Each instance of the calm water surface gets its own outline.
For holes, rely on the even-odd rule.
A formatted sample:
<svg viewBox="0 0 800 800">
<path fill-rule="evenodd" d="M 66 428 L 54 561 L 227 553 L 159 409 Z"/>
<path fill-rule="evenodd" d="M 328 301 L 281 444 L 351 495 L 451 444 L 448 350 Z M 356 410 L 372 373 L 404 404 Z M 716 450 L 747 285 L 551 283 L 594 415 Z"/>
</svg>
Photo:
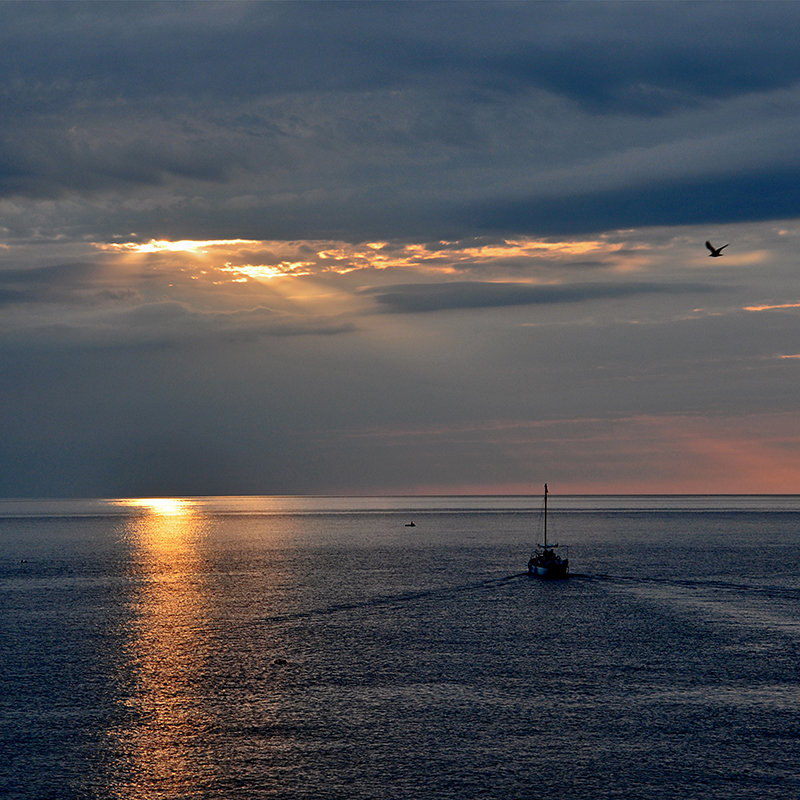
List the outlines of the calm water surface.
<svg viewBox="0 0 800 800">
<path fill-rule="evenodd" d="M 67 798 L 348 798 L 571 798 L 784 798 L 800 796 L 800 502 L 796 497 L 551 497 L 551 530 L 569 549 L 574 576 L 567 582 L 541 582 L 523 574 L 536 529 L 537 498 L 210 498 L 167 501 L 0 501 L 0 798 L 40 800 Z"/>
</svg>

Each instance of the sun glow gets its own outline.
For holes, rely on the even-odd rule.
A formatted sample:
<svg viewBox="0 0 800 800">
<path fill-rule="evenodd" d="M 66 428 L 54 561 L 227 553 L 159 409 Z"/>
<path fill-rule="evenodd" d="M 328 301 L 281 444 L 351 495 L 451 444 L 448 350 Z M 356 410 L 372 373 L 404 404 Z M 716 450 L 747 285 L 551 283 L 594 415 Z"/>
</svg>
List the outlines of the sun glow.
<svg viewBox="0 0 800 800">
<path fill-rule="evenodd" d="M 431 243 L 405 243 L 378 241 L 356 243 L 317 240 L 297 241 L 281 241 L 237 239 L 183 240 L 152 239 L 146 242 L 93 243 L 100 250 L 136 255 L 183 254 L 202 259 L 210 271 L 232 274 L 230 280 L 242 282 L 244 278 L 267 281 L 287 277 L 304 277 L 328 274 L 341 275 L 361 271 L 409 270 L 435 275 L 451 275 L 492 264 L 535 262 L 542 260 L 549 262 L 593 255 L 597 257 L 610 256 L 623 248 L 622 244 L 596 240 L 555 242 L 535 239 L 515 238 L 484 243 L 478 240 L 446 241 Z M 264 260 L 253 262 L 253 252 L 259 252 Z M 212 262 L 221 255 L 222 264 Z"/>
<path fill-rule="evenodd" d="M 236 265 L 228 262 L 218 271 L 232 273 L 259 280 L 267 280 L 285 277 L 307 276 L 313 274 L 314 262 L 304 261 L 283 261 L 276 265 L 254 265 L 250 264 Z M 242 281 L 241 277 L 233 280 Z"/>
<path fill-rule="evenodd" d="M 96 247 L 102 250 L 139 253 L 179 252 L 204 254 L 213 249 L 222 248 L 235 248 L 243 246 L 256 246 L 262 243 L 255 240 L 240 239 L 220 240 L 184 240 L 174 241 L 152 239 L 146 243 L 129 242 L 123 243 L 95 243 Z"/>
<path fill-rule="evenodd" d="M 130 508 L 139 508 L 157 517 L 169 517 L 184 516 L 191 512 L 194 505 L 191 501 L 185 499 L 175 498 L 135 498 L 130 499 L 123 499 L 115 501 L 115 504 Z"/>
</svg>

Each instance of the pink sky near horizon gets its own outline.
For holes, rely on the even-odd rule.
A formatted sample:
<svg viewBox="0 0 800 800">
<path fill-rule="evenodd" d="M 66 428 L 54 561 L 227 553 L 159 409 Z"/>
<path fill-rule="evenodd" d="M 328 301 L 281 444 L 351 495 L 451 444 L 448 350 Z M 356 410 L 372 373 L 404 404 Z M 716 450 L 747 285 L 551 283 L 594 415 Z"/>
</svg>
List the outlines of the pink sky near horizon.
<svg viewBox="0 0 800 800">
<path fill-rule="evenodd" d="M 497 423 L 481 429 L 491 437 L 498 432 L 505 432 L 494 444 L 531 479 L 494 482 L 430 482 L 386 489 L 388 494 L 536 495 L 544 482 L 555 492 L 566 494 L 800 494 L 800 417 L 790 413 L 717 417 L 694 415 L 646 416 L 615 420 L 585 419 Z M 427 438 L 446 447 L 459 437 L 457 429 L 435 428 L 401 431 L 377 431 L 367 434 L 377 439 Z"/>
</svg>

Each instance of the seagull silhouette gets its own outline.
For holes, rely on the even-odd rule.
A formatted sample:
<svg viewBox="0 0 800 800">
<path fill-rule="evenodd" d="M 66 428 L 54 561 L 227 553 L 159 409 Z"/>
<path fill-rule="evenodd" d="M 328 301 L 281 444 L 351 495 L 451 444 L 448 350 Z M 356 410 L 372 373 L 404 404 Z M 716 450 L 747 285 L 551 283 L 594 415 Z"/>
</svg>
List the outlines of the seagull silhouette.
<svg viewBox="0 0 800 800">
<path fill-rule="evenodd" d="M 709 241 L 705 241 L 705 245 L 710 252 L 708 257 L 720 257 L 722 254 L 721 250 L 728 246 L 728 244 L 725 244 L 716 249 Z"/>
</svg>

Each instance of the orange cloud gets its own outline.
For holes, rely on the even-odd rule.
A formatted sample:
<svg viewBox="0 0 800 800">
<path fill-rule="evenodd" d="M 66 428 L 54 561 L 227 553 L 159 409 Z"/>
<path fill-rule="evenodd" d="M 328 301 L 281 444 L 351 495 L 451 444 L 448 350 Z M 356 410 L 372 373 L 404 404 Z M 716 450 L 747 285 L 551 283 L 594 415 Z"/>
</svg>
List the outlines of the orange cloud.
<svg viewBox="0 0 800 800">
<path fill-rule="evenodd" d="M 185 240 L 151 240 L 147 242 L 95 243 L 96 249 L 133 255 L 184 254 L 201 259 L 206 267 L 231 275 L 231 281 L 245 277 L 258 280 L 331 274 L 343 274 L 363 270 L 409 269 L 438 275 L 456 273 L 474 266 L 511 262 L 562 259 L 566 261 L 587 255 L 606 256 L 620 251 L 624 245 L 600 240 L 587 240 L 558 242 L 519 238 L 485 244 L 467 241 L 463 242 L 442 241 L 437 244 L 410 243 L 396 244 L 380 241 L 353 243 L 314 240 L 291 242 L 264 241 L 244 239 Z M 253 252 L 269 253 L 278 257 L 258 263 L 252 261 Z M 218 259 L 225 259 L 219 264 L 213 263 Z"/>
<path fill-rule="evenodd" d="M 748 306 L 744 307 L 744 310 L 754 312 L 787 309 L 800 308 L 800 303 L 791 303 L 787 304 L 764 305 L 756 306 Z"/>
</svg>

